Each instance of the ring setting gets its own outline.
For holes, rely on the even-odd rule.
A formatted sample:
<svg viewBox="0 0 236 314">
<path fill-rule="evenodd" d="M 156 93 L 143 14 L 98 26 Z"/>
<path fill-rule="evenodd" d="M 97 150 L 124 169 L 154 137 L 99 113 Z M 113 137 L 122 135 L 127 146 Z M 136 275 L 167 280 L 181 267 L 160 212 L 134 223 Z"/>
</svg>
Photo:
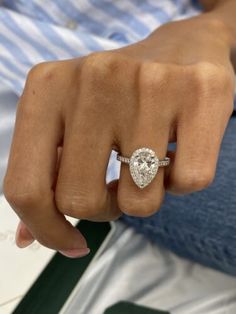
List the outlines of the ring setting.
<svg viewBox="0 0 236 314">
<path fill-rule="evenodd" d="M 141 189 L 149 185 L 155 177 L 158 171 L 159 167 L 168 166 L 170 162 L 170 158 L 166 157 L 162 160 L 158 158 L 153 150 L 149 148 L 143 147 L 135 150 L 130 158 L 122 156 L 119 154 L 117 154 L 117 160 L 124 163 L 129 164 L 129 168 L 131 176 L 135 184 Z"/>
</svg>

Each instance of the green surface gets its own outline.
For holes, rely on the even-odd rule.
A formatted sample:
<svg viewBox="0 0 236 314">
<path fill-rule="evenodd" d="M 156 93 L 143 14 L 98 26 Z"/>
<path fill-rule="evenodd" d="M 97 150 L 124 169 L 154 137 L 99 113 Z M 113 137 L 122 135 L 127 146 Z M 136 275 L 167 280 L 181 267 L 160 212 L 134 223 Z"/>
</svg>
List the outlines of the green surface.
<svg viewBox="0 0 236 314">
<path fill-rule="evenodd" d="M 14 310 L 13 314 L 57 314 L 64 304 L 67 299 L 80 278 L 86 269 L 109 232 L 110 230 L 110 225 L 108 222 L 102 223 L 98 223 L 86 221 L 81 221 L 78 225 L 79 229 L 87 240 L 88 246 L 91 250 L 90 254 L 84 257 L 77 259 L 72 259 L 65 257 L 58 253 L 54 256 L 23 299 L 16 309 Z"/>
<path fill-rule="evenodd" d="M 138 305 L 130 302 L 121 301 L 113 305 L 105 310 L 104 314 L 170 314 L 169 312 L 153 309 L 143 306 Z"/>
</svg>

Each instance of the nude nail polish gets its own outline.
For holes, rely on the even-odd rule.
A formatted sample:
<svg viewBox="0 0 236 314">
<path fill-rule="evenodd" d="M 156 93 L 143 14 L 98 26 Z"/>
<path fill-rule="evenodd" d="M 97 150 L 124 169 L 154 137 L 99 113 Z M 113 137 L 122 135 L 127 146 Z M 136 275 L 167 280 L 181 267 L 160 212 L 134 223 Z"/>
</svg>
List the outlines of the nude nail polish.
<svg viewBox="0 0 236 314">
<path fill-rule="evenodd" d="M 25 232 L 23 231 L 20 225 L 19 224 L 16 231 L 15 242 L 16 240 L 16 245 L 20 248 L 25 248 L 32 244 L 33 243 L 35 239 L 29 234 L 31 233 Z"/>
<path fill-rule="evenodd" d="M 61 254 L 67 257 L 72 258 L 78 258 L 88 255 L 90 253 L 90 249 L 88 248 L 80 248 L 82 249 L 77 249 L 67 250 L 59 251 Z"/>
</svg>

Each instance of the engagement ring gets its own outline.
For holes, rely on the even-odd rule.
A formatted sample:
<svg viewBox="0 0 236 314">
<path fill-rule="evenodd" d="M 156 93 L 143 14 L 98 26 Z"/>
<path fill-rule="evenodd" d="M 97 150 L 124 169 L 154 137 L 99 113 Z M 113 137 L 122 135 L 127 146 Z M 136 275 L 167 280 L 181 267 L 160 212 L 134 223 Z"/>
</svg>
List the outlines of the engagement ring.
<svg viewBox="0 0 236 314">
<path fill-rule="evenodd" d="M 140 148 L 135 150 L 130 158 L 122 156 L 119 154 L 117 154 L 117 160 L 124 163 L 129 164 L 130 173 L 135 183 L 139 188 L 143 188 L 150 184 L 156 175 L 158 171 L 159 167 L 163 167 L 168 166 L 170 162 L 170 158 L 166 157 L 162 160 L 159 160 L 154 151 L 148 148 Z"/>
</svg>

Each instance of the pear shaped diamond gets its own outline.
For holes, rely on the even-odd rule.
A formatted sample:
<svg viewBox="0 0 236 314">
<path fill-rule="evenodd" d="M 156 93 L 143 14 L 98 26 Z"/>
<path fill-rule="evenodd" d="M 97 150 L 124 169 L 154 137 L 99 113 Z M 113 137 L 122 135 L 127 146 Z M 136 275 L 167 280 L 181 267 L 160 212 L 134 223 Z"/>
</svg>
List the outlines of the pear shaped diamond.
<svg viewBox="0 0 236 314">
<path fill-rule="evenodd" d="M 129 166 L 131 175 L 135 183 L 139 188 L 143 188 L 147 186 L 154 178 L 157 173 L 159 166 L 159 160 L 156 155 L 154 151 L 148 148 L 142 148 L 135 150 L 130 159 Z"/>
</svg>

